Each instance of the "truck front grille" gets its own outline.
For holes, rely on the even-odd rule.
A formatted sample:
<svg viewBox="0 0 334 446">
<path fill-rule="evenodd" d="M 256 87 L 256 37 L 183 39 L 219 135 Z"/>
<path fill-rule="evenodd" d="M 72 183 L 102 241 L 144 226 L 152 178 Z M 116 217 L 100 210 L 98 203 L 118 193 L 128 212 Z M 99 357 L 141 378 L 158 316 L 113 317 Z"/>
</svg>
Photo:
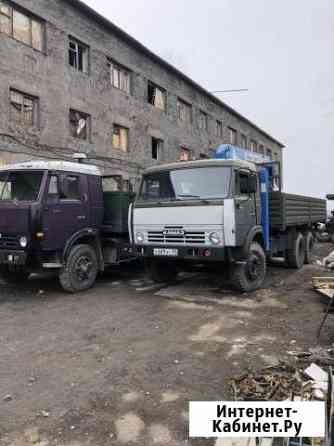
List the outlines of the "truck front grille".
<svg viewBox="0 0 334 446">
<path fill-rule="evenodd" d="M 16 236 L 11 236 L 2 234 L 0 238 L 0 249 L 19 249 L 20 247 L 18 239 Z"/>
<path fill-rule="evenodd" d="M 188 231 L 183 234 L 165 234 L 164 231 L 148 231 L 148 243 L 171 244 L 205 244 L 205 232 L 188 232 Z"/>
</svg>

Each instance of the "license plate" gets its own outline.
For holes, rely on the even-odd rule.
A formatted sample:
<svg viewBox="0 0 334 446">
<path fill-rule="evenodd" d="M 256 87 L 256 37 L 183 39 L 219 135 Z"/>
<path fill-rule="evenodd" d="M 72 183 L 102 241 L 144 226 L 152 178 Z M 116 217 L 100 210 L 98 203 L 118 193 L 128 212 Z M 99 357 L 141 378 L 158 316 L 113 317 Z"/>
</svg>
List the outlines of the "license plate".
<svg viewBox="0 0 334 446">
<path fill-rule="evenodd" d="M 153 251 L 154 256 L 166 256 L 173 257 L 178 256 L 178 249 L 159 248 L 155 248 Z"/>
</svg>

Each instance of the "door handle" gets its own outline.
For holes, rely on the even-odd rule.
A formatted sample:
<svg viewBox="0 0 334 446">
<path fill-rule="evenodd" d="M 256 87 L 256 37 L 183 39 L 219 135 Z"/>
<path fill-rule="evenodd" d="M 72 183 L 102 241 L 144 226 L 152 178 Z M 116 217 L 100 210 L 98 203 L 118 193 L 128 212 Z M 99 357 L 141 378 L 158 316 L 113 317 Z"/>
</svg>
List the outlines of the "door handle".
<svg viewBox="0 0 334 446">
<path fill-rule="evenodd" d="M 58 214 L 62 212 L 62 211 L 58 209 L 54 209 L 53 212 L 53 214 Z"/>
<path fill-rule="evenodd" d="M 81 220 L 85 220 L 86 218 L 86 216 L 82 215 L 81 216 L 77 216 L 77 219 Z"/>
</svg>

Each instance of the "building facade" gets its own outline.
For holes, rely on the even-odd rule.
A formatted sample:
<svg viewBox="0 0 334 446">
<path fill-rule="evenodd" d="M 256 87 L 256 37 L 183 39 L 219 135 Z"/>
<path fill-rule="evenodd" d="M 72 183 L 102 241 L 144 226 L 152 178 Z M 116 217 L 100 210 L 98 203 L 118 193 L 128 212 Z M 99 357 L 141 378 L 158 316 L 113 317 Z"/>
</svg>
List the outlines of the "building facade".
<svg viewBox="0 0 334 446">
<path fill-rule="evenodd" d="M 266 154 L 282 162 L 282 144 L 146 48 L 137 41 L 78 0 L 0 0 L 0 163 L 39 158 L 68 158 L 75 152 L 83 152 L 106 172 L 132 182 L 136 180 L 144 168 L 158 163 L 207 157 L 216 146 L 222 143 L 231 143 Z"/>
</svg>

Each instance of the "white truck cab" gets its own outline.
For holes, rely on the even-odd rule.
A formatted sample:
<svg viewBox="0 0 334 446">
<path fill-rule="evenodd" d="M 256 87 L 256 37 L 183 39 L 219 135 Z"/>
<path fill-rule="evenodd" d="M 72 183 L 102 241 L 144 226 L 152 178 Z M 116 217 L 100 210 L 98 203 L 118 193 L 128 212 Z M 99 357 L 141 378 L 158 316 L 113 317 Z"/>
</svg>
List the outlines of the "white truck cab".
<svg viewBox="0 0 334 446">
<path fill-rule="evenodd" d="M 143 175 L 140 189 L 130 214 L 130 230 L 136 253 L 144 259 L 153 280 L 160 282 L 172 281 L 179 271 L 188 269 L 189 264 L 201 264 L 210 262 L 223 272 L 228 272 L 236 288 L 242 291 L 252 291 L 262 286 L 266 273 L 266 259 L 276 256 L 286 257 L 288 265 L 298 268 L 308 261 L 313 243 L 312 228 L 315 223 L 326 217 L 326 204 L 324 200 L 285 194 L 275 185 L 280 184 L 280 164 L 269 160 L 247 160 L 256 154 L 241 149 L 222 145 L 217 156 L 234 156 L 224 159 L 211 159 L 168 164 L 147 169 Z M 248 159 L 237 158 L 235 154 L 243 156 Z"/>
</svg>

